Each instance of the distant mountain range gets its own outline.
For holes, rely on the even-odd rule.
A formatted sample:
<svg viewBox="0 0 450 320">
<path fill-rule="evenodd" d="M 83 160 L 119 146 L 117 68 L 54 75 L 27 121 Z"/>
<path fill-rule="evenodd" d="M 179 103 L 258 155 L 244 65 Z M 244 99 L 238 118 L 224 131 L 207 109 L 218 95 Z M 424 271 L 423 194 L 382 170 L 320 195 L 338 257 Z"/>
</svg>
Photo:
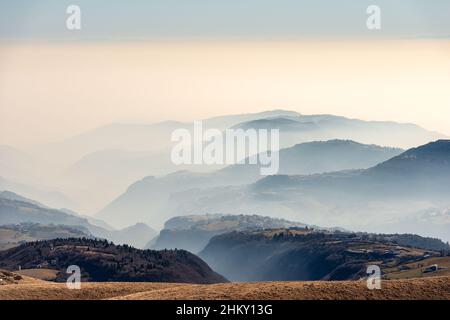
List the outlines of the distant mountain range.
<svg viewBox="0 0 450 320">
<path fill-rule="evenodd" d="M 0 251 L 16 247 L 27 242 L 31 242 L 41 240 L 49 240 L 57 238 L 92 238 L 90 232 L 85 228 L 78 226 L 76 227 L 60 225 L 44 225 L 32 223 L 20 223 L 22 224 L 6 225 L 0 225 Z"/>
<path fill-rule="evenodd" d="M 175 166 L 170 160 L 170 150 L 173 144 L 170 140 L 170 135 L 173 130 L 183 128 L 192 131 L 192 123 L 184 123 L 171 121 L 150 125 L 110 125 L 60 143 L 56 150 L 46 152 L 66 155 L 77 154 L 71 158 L 73 162 L 64 173 L 62 179 L 71 183 L 71 188 L 80 185 L 92 185 L 99 189 L 98 198 L 110 199 L 122 192 L 125 187 L 138 180 L 151 175 L 160 176 L 179 170 L 187 170 L 201 172 L 217 170 L 224 166 L 198 166 L 189 165 Z M 446 136 L 425 130 L 415 125 L 390 122 L 373 122 L 328 115 L 302 115 L 295 112 L 280 110 L 266 112 L 218 117 L 203 120 L 203 129 L 214 128 L 222 131 L 229 128 L 256 129 L 279 129 L 281 133 L 280 142 L 281 148 L 289 148 L 303 142 L 322 141 L 335 139 L 352 140 L 362 143 L 405 148 L 420 145 Z"/>
<path fill-rule="evenodd" d="M 275 116 L 255 119 L 235 125 L 234 128 L 248 129 L 252 128 L 259 129 L 269 129 L 276 128 L 280 130 L 281 136 L 281 147 L 288 147 L 302 142 L 327 140 L 336 139 L 353 140 L 361 143 L 408 148 L 446 137 L 441 134 L 425 130 L 417 125 L 382 121 L 365 121 L 357 119 L 351 119 L 339 116 L 331 115 L 298 115 L 294 116 Z"/>
<path fill-rule="evenodd" d="M 381 147 L 376 145 L 367 145 L 348 140 L 329 140 L 327 141 L 318 141 L 302 143 L 288 148 L 282 149 L 278 152 L 280 163 L 278 175 L 304 175 L 337 171 L 369 168 L 400 154 L 405 150 L 398 148 Z M 229 166 L 219 171 L 225 176 L 230 176 L 242 183 L 255 181 L 261 178 L 260 169 L 260 165 L 250 165 L 248 158 L 245 165 L 239 164 Z"/>
<path fill-rule="evenodd" d="M 0 193 L 0 226 L 4 225 L 33 224 L 33 229 L 38 230 L 46 228 L 47 232 L 44 236 L 35 235 L 35 240 L 42 240 L 60 237 L 60 230 L 75 229 L 80 231 L 80 235 L 107 239 L 118 244 L 127 244 L 138 248 L 142 248 L 151 239 L 156 235 L 156 232 L 143 223 L 138 223 L 132 226 L 119 230 L 112 229 L 104 222 L 97 219 L 81 216 L 73 212 L 66 210 L 58 210 L 50 208 L 36 201 L 31 200 L 11 192 L 5 191 Z M 29 228 L 16 228 L 15 231 L 18 236 L 29 238 Z M 8 238 L 1 236 L 0 242 Z"/>
<path fill-rule="evenodd" d="M 121 226 L 128 223 L 132 219 L 157 226 L 162 225 L 164 221 L 172 217 L 186 212 L 185 208 L 174 207 L 172 200 L 174 196 L 182 197 L 182 193 L 191 190 L 208 190 L 212 188 L 249 184 L 257 181 L 261 177 L 258 165 L 244 164 L 246 165 L 234 165 L 209 173 L 195 173 L 187 171 L 183 171 L 160 177 L 147 177 L 131 185 L 125 193 L 120 196 L 99 213 L 98 217 L 107 221 L 116 226 Z M 401 153 L 402 149 L 381 147 L 373 145 L 365 145 L 351 141 L 333 140 L 332 141 L 316 142 L 299 144 L 289 148 L 280 150 L 280 173 L 287 174 L 312 174 L 339 170 L 368 168 L 380 162 L 391 158 Z M 216 212 L 223 212 L 204 208 L 195 207 L 199 213 Z M 189 206 L 190 199 L 186 198 L 182 205 Z M 195 210 L 189 210 L 189 214 L 195 214 Z M 237 213 L 240 211 L 230 211 L 230 213 Z M 208 194 L 213 197 L 215 192 Z"/>
<path fill-rule="evenodd" d="M 22 151 L 12 147 L 4 145 L 0 145 L 0 176 L 10 179 L 16 179 L 20 180 L 26 178 L 35 178 L 32 168 L 36 166 L 36 160 L 30 155 Z"/>
<path fill-rule="evenodd" d="M 264 112 L 214 117 L 203 120 L 203 129 L 278 129 L 280 133 L 279 173 L 262 177 L 259 164 L 249 164 L 254 154 L 249 155 L 244 164 L 226 165 L 175 165 L 170 158 L 172 132 L 177 129 L 193 130 L 193 123 L 171 121 L 149 124 L 110 124 L 55 143 L 21 150 L 8 146 L 0 146 L 0 268 L 15 270 L 19 264 L 22 268 L 49 268 L 57 271 L 57 282 L 66 280 L 65 268 L 72 263 L 81 266 L 84 281 L 151 281 L 205 283 L 218 283 L 228 281 L 353 280 L 365 277 L 367 264 L 376 264 L 382 267 L 384 277 L 399 276 L 405 270 L 422 277 L 422 261 L 433 262 L 448 256 L 450 235 L 450 141 L 446 136 L 411 124 L 353 119 L 332 115 L 304 115 L 283 109 Z M 96 214 L 94 218 L 77 212 Z"/>
<path fill-rule="evenodd" d="M 47 203 L 49 205 L 53 207 L 63 208 L 75 207 L 76 205 L 73 200 L 72 200 L 62 193 L 51 188 L 43 186 L 29 185 L 6 179 L 0 176 L 0 191 L 12 191 L 15 193 L 23 195 L 29 198 L 38 199 L 39 202 Z"/>
<path fill-rule="evenodd" d="M 192 130 L 192 123 L 172 121 L 149 124 L 115 124 L 107 125 L 55 143 L 28 148 L 24 151 L 6 146 L 0 147 L 0 190 L 8 190 L 45 204 L 52 208 L 68 208 L 69 212 L 98 213 L 98 217 L 119 229 L 141 222 L 160 229 L 166 220 L 178 215 L 213 213 L 237 214 L 248 212 L 262 215 L 275 214 L 281 218 L 327 226 L 341 226 L 372 231 L 394 230 L 417 232 L 421 219 L 428 227 L 423 229 L 430 235 L 448 239 L 448 203 L 437 187 L 437 181 L 445 182 L 445 167 L 441 173 L 430 170 L 419 179 L 418 174 L 411 175 L 410 182 L 403 176 L 403 183 L 397 183 L 399 172 L 413 170 L 410 163 L 401 158 L 398 165 L 383 163 L 402 154 L 404 148 L 416 147 L 446 137 L 441 134 L 429 131 L 413 124 L 353 119 L 332 115 L 307 115 L 285 110 L 274 110 L 259 113 L 230 115 L 204 119 L 202 127 L 222 130 L 233 128 L 279 129 L 281 133 L 280 170 L 278 176 L 261 179 L 258 166 L 249 165 L 219 166 L 173 166 L 169 157 L 172 144 L 170 137 L 173 130 L 181 128 Z M 416 174 L 419 166 L 435 166 L 425 161 L 417 165 Z M 363 195 L 374 194 L 373 200 Z M 404 164 L 410 168 L 400 168 Z"/>
<path fill-rule="evenodd" d="M 211 283 L 228 282 L 225 278 L 211 270 L 207 264 L 196 256 L 186 251 L 180 250 L 166 250 L 160 251 L 140 250 L 127 246 L 117 246 L 105 241 L 89 239 L 56 239 L 52 240 L 27 243 L 5 251 L 0 251 L 0 269 L 16 270 L 20 266 L 24 269 L 46 268 L 59 271 L 56 280 L 65 282 L 68 277 L 65 269 L 72 264 L 81 267 L 82 281 L 104 282 L 109 281 L 137 281 L 183 283 L 199 283 L 206 284 Z"/>
<path fill-rule="evenodd" d="M 170 121 L 164 121 L 151 124 L 128 124 L 116 123 L 103 126 L 55 143 L 40 147 L 40 151 L 51 157 L 63 157 L 65 164 L 71 164 L 89 154 L 105 150 L 140 151 L 162 152 L 170 150 L 172 145 L 171 138 L 171 134 L 175 129 L 184 128 L 192 130 L 192 123 L 188 122 Z M 279 110 L 274 110 L 251 114 L 243 114 L 222 116 L 205 119 L 202 120 L 204 128 L 215 128 L 221 130 L 237 125 L 240 123 L 257 119 L 286 116 L 291 117 L 300 116 L 300 114 L 291 111 Z"/>
<path fill-rule="evenodd" d="M 252 212 L 256 214 L 269 215 L 275 212 L 278 217 L 294 220 L 306 221 L 313 224 L 325 226 L 333 226 L 337 225 L 350 229 L 374 232 L 398 232 L 415 233 L 450 240 L 450 217 L 446 208 L 450 208 L 450 183 L 450 140 L 441 140 L 423 146 L 409 150 L 372 168 L 361 170 L 340 171 L 313 175 L 280 175 L 263 178 L 254 183 L 241 186 L 229 186 L 191 190 L 171 196 L 171 202 L 175 211 L 190 214 L 197 212 Z M 440 213 L 435 215 L 428 214 L 431 211 Z"/>
<path fill-rule="evenodd" d="M 97 212 L 113 199 L 123 193 L 129 185 L 148 176 L 159 176 L 169 174 L 179 170 L 186 170 L 198 172 L 209 172 L 223 169 L 222 165 L 208 166 L 191 165 L 175 166 L 170 160 L 170 151 L 173 145 L 170 134 L 176 129 L 184 128 L 192 131 L 192 123 L 186 122 L 167 121 L 153 124 L 109 124 L 55 143 L 30 147 L 23 151 L 7 146 L 0 147 L 0 176 L 9 183 L 0 183 L 0 190 L 9 190 L 37 200 L 55 207 L 65 207 L 76 211 L 92 213 Z M 274 110 L 251 114 L 240 114 L 215 117 L 202 120 L 204 129 L 213 128 L 220 130 L 231 128 L 252 128 L 279 129 L 281 133 L 281 148 L 286 149 L 305 142 L 335 140 L 333 139 L 352 140 L 360 143 L 405 148 L 416 146 L 440 139 L 446 139 L 445 135 L 426 130 L 416 125 L 377 121 L 366 121 L 330 115 L 303 115 L 296 112 L 283 110 Z M 57 189 L 60 198 L 71 199 L 63 204 L 61 199 L 53 199 L 56 195 L 49 196 L 50 191 L 54 193 Z"/>
</svg>

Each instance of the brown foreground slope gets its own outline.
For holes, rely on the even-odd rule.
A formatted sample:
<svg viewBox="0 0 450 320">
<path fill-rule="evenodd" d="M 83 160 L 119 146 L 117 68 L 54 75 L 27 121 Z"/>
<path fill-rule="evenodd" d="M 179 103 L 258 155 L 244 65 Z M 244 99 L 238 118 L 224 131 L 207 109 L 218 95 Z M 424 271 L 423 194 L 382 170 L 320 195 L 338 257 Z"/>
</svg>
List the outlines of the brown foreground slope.
<svg viewBox="0 0 450 320">
<path fill-rule="evenodd" d="M 443 299 L 450 300 L 450 277 L 434 277 L 418 279 L 398 280 L 390 280 L 382 281 L 382 290 L 368 290 L 365 281 L 322 282 L 271 282 L 249 283 L 231 283 L 208 285 L 176 284 L 139 282 L 135 283 L 82 283 L 82 290 L 68 290 L 65 284 L 45 281 L 22 276 L 23 278 L 0 286 L 0 300 L 9 299 L 47 300 L 64 299 L 108 299 L 131 300 L 156 300 L 167 299 L 171 300 L 182 299 L 192 300 L 209 299 L 271 300 L 282 299 L 297 300 L 320 299 L 326 300 L 335 299 L 339 300 L 358 299 Z"/>
<path fill-rule="evenodd" d="M 222 299 L 243 300 L 333 300 L 366 299 L 441 299 L 450 300 L 450 278 L 446 277 L 437 278 L 385 281 L 381 290 L 368 290 L 365 281 L 325 282 L 276 282 L 242 283 L 207 285 L 194 285 L 179 287 L 170 287 L 166 289 L 138 293 L 126 296 L 116 297 L 116 299 L 136 300 L 161 299 L 177 299 L 198 300 L 207 299 L 218 300 Z"/>
</svg>

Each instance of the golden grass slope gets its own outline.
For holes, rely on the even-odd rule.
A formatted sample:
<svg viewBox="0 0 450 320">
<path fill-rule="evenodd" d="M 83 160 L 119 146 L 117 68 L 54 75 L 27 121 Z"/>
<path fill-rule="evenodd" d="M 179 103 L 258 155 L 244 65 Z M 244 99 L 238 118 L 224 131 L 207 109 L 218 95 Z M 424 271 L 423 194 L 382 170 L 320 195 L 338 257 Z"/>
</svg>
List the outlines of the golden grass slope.
<svg viewBox="0 0 450 320">
<path fill-rule="evenodd" d="M 19 271 L 15 271 L 15 274 L 16 273 L 23 276 L 27 276 L 36 279 L 51 281 L 55 280 L 57 277 L 58 272 L 57 270 L 42 268 L 38 268 L 36 269 L 23 269 Z"/>
<path fill-rule="evenodd" d="M 240 300 L 348 300 L 356 299 L 361 300 L 375 299 L 379 300 L 402 299 L 440 299 L 450 300 L 450 277 L 437 278 L 383 281 L 381 290 L 368 290 L 365 281 L 323 282 L 275 282 L 222 284 L 210 285 L 191 285 L 180 287 L 171 287 L 159 290 L 137 293 L 127 296 L 117 297 L 114 299 L 135 300 L 172 299 L 189 300 L 219 300 L 223 299 Z"/>
<path fill-rule="evenodd" d="M 396 267 L 385 269 L 383 271 L 386 275 L 384 276 L 388 279 L 398 279 L 417 278 L 421 278 L 433 276 L 450 276 L 450 257 L 432 257 L 432 258 L 404 264 L 402 264 L 403 269 Z M 438 271 L 430 273 L 425 272 L 428 267 L 433 265 L 437 265 L 440 269 Z"/>
<path fill-rule="evenodd" d="M 223 299 L 242 300 L 306 300 L 315 299 L 326 300 L 379 299 L 383 300 L 392 299 L 441 299 L 450 300 L 450 276 L 417 279 L 393 280 L 383 280 L 381 290 L 368 290 L 365 281 L 319 282 L 269 282 L 247 283 L 232 283 L 208 285 L 179 284 L 138 282 L 134 283 L 82 283 L 82 290 L 69 290 L 64 283 L 56 283 L 35 279 L 21 275 L 22 279 L 0 286 L 0 300 L 8 299 L 17 300 L 90 300 L 107 299 L 130 300 L 219 300 Z"/>
</svg>

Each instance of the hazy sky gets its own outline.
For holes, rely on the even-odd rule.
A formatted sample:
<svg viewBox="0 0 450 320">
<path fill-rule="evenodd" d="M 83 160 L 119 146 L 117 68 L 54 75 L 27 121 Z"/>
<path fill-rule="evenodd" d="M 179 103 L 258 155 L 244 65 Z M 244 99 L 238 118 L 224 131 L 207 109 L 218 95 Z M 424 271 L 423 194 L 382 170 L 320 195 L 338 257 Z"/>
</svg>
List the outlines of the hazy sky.
<svg viewBox="0 0 450 320">
<path fill-rule="evenodd" d="M 396 36 L 413 37 L 417 36 L 450 37 L 450 1 L 446 0 L 276 0 L 60 0 L 0 0 L 0 38 L 41 38 L 50 39 L 96 38 L 105 39 L 132 38 L 173 38 L 194 37 L 203 39 L 238 38 L 255 39 L 331 36 L 361 36 L 365 37 L 384 36 Z M 79 5 L 82 13 L 82 30 L 75 33 L 65 30 L 65 12 L 69 4 Z M 372 4 L 380 6 L 382 14 L 382 29 L 376 33 L 369 33 L 366 27 L 366 8 Z"/>
<path fill-rule="evenodd" d="M 20 145 L 58 140 L 110 122 L 151 122 L 168 119 L 189 120 L 230 113 L 255 112 L 269 109 L 284 108 L 307 114 L 329 113 L 371 120 L 390 120 L 415 123 L 450 135 L 450 18 L 450 1 L 348 1 L 240 0 L 216 1 L 212 0 L 116 1 L 31 1 L 0 1 L 0 144 Z M 72 3 L 80 5 L 82 12 L 82 31 L 68 31 L 65 27 L 65 8 Z M 365 25 L 367 4 L 379 4 L 382 10 L 382 31 L 368 31 Z"/>
</svg>

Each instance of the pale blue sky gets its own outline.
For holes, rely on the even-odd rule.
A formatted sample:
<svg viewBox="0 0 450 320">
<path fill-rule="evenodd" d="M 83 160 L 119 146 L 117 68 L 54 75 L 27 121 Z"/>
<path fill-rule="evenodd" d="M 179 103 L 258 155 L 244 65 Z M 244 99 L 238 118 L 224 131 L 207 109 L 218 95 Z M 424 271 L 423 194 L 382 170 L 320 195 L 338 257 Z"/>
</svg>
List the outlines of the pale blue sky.
<svg viewBox="0 0 450 320">
<path fill-rule="evenodd" d="M 113 40 L 143 38 L 148 39 L 173 39 L 183 38 L 210 39 L 272 39 L 328 37 L 375 37 L 382 36 L 403 38 L 416 37 L 450 37 L 450 1 L 446 0 L 300 0 L 63 0 L 0 0 L 0 39 L 88 39 Z M 70 4 L 78 4 L 82 10 L 82 30 L 78 32 L 71 32 L 65 29 L 66 7 Z M 379 5 L 382 10 L 382 30 L 378 32 L 369 32 L 365 26 L 366 15 L 365 10 L 369 4 Z"/>
</svg>

